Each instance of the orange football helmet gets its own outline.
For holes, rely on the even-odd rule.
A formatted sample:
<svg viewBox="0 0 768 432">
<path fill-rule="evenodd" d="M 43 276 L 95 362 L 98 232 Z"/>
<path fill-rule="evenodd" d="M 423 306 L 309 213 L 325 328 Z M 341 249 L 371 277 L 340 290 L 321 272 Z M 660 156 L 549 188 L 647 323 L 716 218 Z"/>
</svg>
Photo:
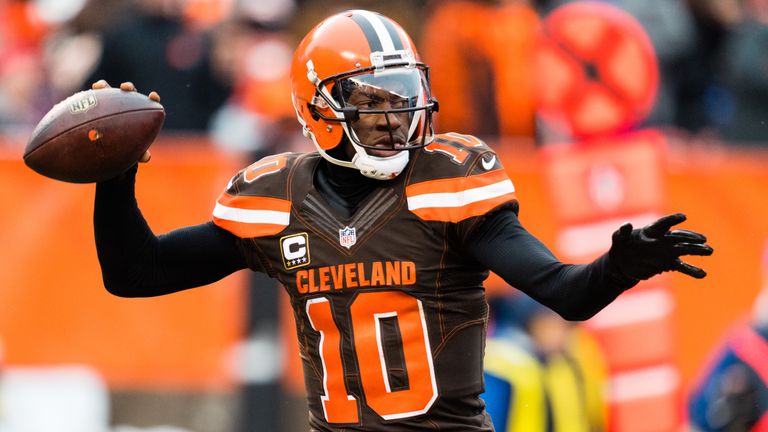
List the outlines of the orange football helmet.
<svg viewBox="0 0 768 432">
<path fill-rule="evenodd" d="M 428 67 L 419 61 L 416 49 L 411 39 L 398 23 L 377 13 L 363 10 L 350 10 L 326 18 L 306 35 L 295 51 L 291 71 L 292 101 L 305 135 L 312 139 L 321 155 L 332 163 L 360 170 L 365 176 L 381 179 L 391 178 L 400 173 L 408 161 L 409 150 L 425 146 L 433 140 L 432 113 L 437 111 L 437 104 L 430 94 Z M 375 143 L 365 141 L 364 124 L 360 117 L 377 115 L 386 120 L 389 138 Z M 349 161 L 337 152 L 327 153 L 346 141 L 345 136 L 356 151 Z M 393 155 L 385 157 L 369 155 L 365 149 L 398 151 Z M 392 131 L 400 128 L 393 123 L 406 125 L 395 135 Z M 365 102 L 360 101 L 360 94 L 366 94 Z"/>
</svg>

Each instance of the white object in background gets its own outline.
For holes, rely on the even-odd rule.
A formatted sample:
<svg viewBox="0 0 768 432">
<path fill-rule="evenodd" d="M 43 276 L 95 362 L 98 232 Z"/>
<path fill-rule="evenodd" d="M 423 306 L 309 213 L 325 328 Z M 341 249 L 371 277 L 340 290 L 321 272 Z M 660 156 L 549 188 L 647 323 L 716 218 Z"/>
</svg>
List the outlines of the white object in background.
<svg viewBox="0 0 768 432">
<path fill-rule="evenodd" d="M 109 430 L 109 394 L 105 383 L 95 370 L 86 366 L 72 365 L 74 366 L 18 367 L 6 367 L 3 372 L 0 400 L 4 416 L 3 420 L 4 432 L 105 432 Z"/>
</svg>

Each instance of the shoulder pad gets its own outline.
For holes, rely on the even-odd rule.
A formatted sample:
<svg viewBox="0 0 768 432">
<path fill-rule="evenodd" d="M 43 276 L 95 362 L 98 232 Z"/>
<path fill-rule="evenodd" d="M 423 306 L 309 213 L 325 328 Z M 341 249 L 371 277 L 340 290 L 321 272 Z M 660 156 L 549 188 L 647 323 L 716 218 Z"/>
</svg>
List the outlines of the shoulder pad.
<svg viewBox="0 0 768 432">
<path fill-rule="evenodd" d="M 232 195 L 265 196 L 280 198 L 288 197 L 287 180 L 301 153 L 282 153 L 264 157 L 238 172 L 227 184 L 225 191 Z"/>
<path fill-rule="evenodd" d="M 432 143 L 420 150 L 415 159 L 406 188 L 406 195 L 409 209 L 423 220 L 450 222 L 458 222 L 474 216 L 480 216 L 503 204 L 516 202 L 515 188 L 494 151 L 482 141 L 474 136 L 450 133 L 437 135 Z"/>
<path fill-rule="evenodd" d="M 453 132 L 437 135 L 432 143 L 420 150 L 419 161 L 418 165 L 423 165 L 414 171 L 411 182 L 415 182 L 448 177 L 463 176 L 473 173 L 480 173 L 503 168 L 494 151 L 484 142 L 478 138 L 471 135 L 464 135 Z"/>
<path fill-rule="evenodd" d="M 266 157 L 239 171 L 229 182 L 217 200 L 213 213 L 213 220 L 215 224 L 242 238 L 260 237 L 278 234 L 289 225 L 291 203 L 288 189 L 289 179 L 302 154 L 296 153 L 283 153 Z"/>
</svg>

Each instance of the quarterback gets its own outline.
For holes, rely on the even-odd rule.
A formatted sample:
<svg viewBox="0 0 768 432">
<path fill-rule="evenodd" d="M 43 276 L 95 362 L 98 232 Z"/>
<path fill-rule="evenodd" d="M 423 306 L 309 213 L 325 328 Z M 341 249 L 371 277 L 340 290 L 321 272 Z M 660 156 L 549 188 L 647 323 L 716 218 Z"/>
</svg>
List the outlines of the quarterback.
<svg viewBox="0 0 768 432">
<path fill-rule="evenodd" d="M 642 229 L 626 224 L 615 232 L 610 250 L 590 264 L 563 264 L 519 223 L 515 187 L 492 149 L 478 138 L 457 133 L 435 134 L 431 121 L 439 106 L 430 93 L 428 66 L 422 63 L 410 38 L 397 23 L 377 13 L 353 9 L 324 19 L 306 35 L 294 54 L 291 76 L 293 102 L 302 131 L 316 146 L 315 152 L 277 154 L 257 161 L 232 177 L 215 204 L 210 222 L 155 236 L 140 212 L 134 195 L 135 167 L 119 177 L 97 184 L 94 221 L 96 243 L 106 289 L 118 297 L 152 297 L 208 284 L 244 268 L 265 273 L 281 282 L 290 296 L 303 364 L 311 431 L 493 431 L 491 422 L 478 395 L 483 392 L 483 359 L 488 310 L 482 283 L 490 271 L 569 320 L 586 320 L 638 282 L 665 271 L 677 271 L 701 279 L 706 272 L 681 260 L 680 256 L 712 254 L 703 234 L 671 228 L 685 220 L 684 214 L 671 214 Z M 130 83 L 123 83 L 122 90 L 135 90 Z"/>
</svg>

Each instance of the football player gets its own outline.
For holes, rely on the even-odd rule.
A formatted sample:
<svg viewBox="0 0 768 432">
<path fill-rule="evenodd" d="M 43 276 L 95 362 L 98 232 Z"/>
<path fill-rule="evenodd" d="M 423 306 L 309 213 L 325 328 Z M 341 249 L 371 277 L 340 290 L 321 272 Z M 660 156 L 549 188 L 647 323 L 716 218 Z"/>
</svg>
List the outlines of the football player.
<svg viewBox="0 0 768 432">
<path fill-rule="evenodd" d="M 261 159 L 236 174 L 219 197 L 210 222 L 155 236 L 142 216 L 134 196 L 135 167 L 119 177 L 97 184 L 94 223 L 97 249 L 106 288 L 115 295 L 129 297 L 157 296 L 208 284 L 246 267 L 280 280 L 292 300 L 305 378 L 311 431 L 492 431 L 492 426 L 479 395 L 483 390 L 483 356 L 488 310 L 482 284 L 489 270 L 569 320 L 586 320 L 639 281 L 665 271 L 677 271 L 701 279 L 706 272 L 679 259 L 686 255 L 712 254 L 703 234 L 670 228 L 686 220 L 683 214 L 668 215 L 648 227 L 635 229 L 627 223 L 615 232 L 611 249 L 589 265 L 563 264 L 520 224 L 514 186 L 492 149 L 475 137 L 453 133 L 435 134 L 431 120 L 438 107 L 430 92 L 428 67 L 420 62 L 412 40 L 396 22 L 375 12 L 352 10 L 331 16 L 312 29 L 298 46 L 292 63 L 292 98 L 303 132 L 316 145 L 316 152 L 279 154 Z M 130 83 L 122 84 L 123 91 L 135 90 Z"/>
</svg>

